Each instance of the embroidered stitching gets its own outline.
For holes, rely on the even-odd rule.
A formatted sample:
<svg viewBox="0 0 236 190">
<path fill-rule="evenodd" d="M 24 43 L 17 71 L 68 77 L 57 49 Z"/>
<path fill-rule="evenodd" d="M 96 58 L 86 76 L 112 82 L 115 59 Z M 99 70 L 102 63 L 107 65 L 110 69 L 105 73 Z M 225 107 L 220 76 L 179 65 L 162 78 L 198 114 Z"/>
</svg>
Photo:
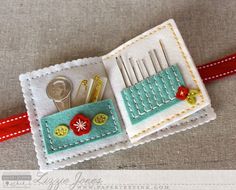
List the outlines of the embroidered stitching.
<svg viewBox="0 0 236 190">
<path fill-rule="evenodd" d="M 152 129 L 158 128 L 157 127 L 161 124 L 171 120 L 185 113 L 190 110 L 194 109 L 197 106 L 202 104 L 197 103 L 196 105 L 186 109 L 168 118 L 167 118 L 161 122 L 155 125 L 143 130 L 130 138 L 136 138 L 143 134 L 148 132 Z M 178 45 L 177 45 L 185 61 L 191 75 L 197 87 L 198 89 L 199 87 L 198 83 L 197 81 L 190 66 L 186 56 L 183 51 L 178 38 L 171 24 L 170 23 L 166 24 L 168 25 L 173 34 L 176 41 Z M 204 103 L 204 98 L 202 94 L 200 94 L 201 99 L 202 97 L 201 103 Z"/>
<path fill-rule="evenodd" d="M 148 128 L 144 130 L 143 130 L 130 138 L 136 138 L 143 134 L 148 132 L 152 129 L 154 129 L 160 126 L 160 124 L 165 123 L 167 121 L 171 121 L 171 119 L 175 119 L 174 118 L 179 116 L 185 113 L 190 110 L 194 109 L 197 106 L 202 104 L 197 103 L 196 105 L 186 109 L 186 110 L 180 112 L 176 114 L 171 116 L 172 117 L 167 118 L 161 122 Z M 189 67 L 189 63 L 186 56 L 183 51 L 178 38 L 176 35 L 176 34 L 171 24 L 169 23 L 167 24 L 172 32 L 172 34 L 173 34 L 176 41 L 178 45 L 177 45 L 185 61 L 191 75 L 197 87 L 198 89 L 199 87 L 198 83 L 197 81 L 190 66 Z M 200 94 L 201 99 L 202 97 L 201 103 L 203 103 L 204 102 L 204 98 L 202 94 Z"/>
<path fill-rule="evenodd" d="M 159 92 L 158 94 L 160 94 L 162 102 L 160 105 L 162 105 L 165 101 L 164 97 L 161 91 L 157 82 L 157 80 L 155 76 L 154 78 L 154 84 L 156 85 L 157 89 Z"/>
<path fill-rule="evenodd" d="M 47 165 L 52 164 L 59 162 L 65 161 L 69 159 L 74 158 L 78 156 L 81 156 L 85 154 L 91 153 L 107 148 L 121 144 L 124 144 L 128 142 L 128 140 L 124 141 L 122 141 L 112 144 L 101 147 L 100 148 L 89 151 L 76 154 L 72 156 L 66 157 L 59 160 L 48 162 L 46 162 Z"/>
<path fill-rule="evenodd" d="M 151 111 L 152 109 L 152 104 L 151 104 L 149 96 L 143 83 L 141 83 L 142 88 L 144 92 L 146 98 L 149 104 Z M 145 110 L 145 112 L 149 112 L 149 110 Z"/>
<path fill-rule="evenodd" d="M 13 118 L 14 119 L 9 119 L 5 121 L 1 122 L 0 121 L 0 125 L 12 122 L 18 120 L 22 119 L 27 117 L 27 114 L 25 114 L 25 115 Z"/>
<path fill-rule="evenodd" d="M 228 62 L 234 60 L 236 57 L 236 56 L 231 57 L 227 58 L 226 58 L 220 61 L 214 62 L 210 64 L 201 66 L 198 66 L 199 71 L 200 69 L 204 69 L 210 67 L 212 67 L 218 65 L 222 63 Z"/>
<path fill-rule="evenodd" d="M 151 90 L 153 97 L 154 101 L 158 107 L 159 106 L 161 105 L 158 103 L 157 95 L 156 97 L 157 94 L 155 93 L 150 81 L 149 78 L 147 78 L 147 82 L 150 90 Z"/>
<path fill-rule="evenodd" d="M 178 47 L 182 55 L 182 56 L 184 59 L 186 63 L 187 67 L 188 68 L 193 80 L 194 80 L 195 84 L 196 84 L 197 88 L 199 88 L 198 81 L 196 79 L 190 66 L 186 56 L 183 51 L 178 38 L 171 24 L 169 23 L 166 25 L 169 26 L 170 31 L 171 30 L 174 37 L 176 41 Z M 203 96 L 202 98 L 204 99 Z"/>
<path fill-rule="evenodd" d="M 92 151 L 88 151 L 90 152 L 86 152 L 72 156 L 73 157 L 68 157 L 64 159 L 56 161 L 57 162 L 62 162 L 60 161 L 66 160 L 71 158 L 76 157 L 80 155 L 86 154 L 92 152 Z M 150 34 L 146 36 L 148 36 L 158 31 L 159 30 L 160 30 L 165 27 L 161 27 L 163 28 L 158 28 L 158 30 L 148 33 Z M 198 88 L 198 84 L 196 80 L 194 74 L 193 76 L 191 72 L 191 77 L 192 75 L 193 79 L 197 86 Z M 189 64 L 186 59 L 186 56 L 185 56 L 183 51 L 180 52 L 182 52 L 182 56 L 183 56 L 187 64 L 187 65 Z M 115 144 L 120 144 L 118 143 L 116 143 L 113 145 L 114 144 L 106 146 L 104 148 L 109 147 L 117 145 Z M 180 42 L 178 45 L 179 49 L 182 50 L 181 45 L 180 47 Z M 172 31 L 175 36 L 176 36 L 176 40 L 178 41 L 178 39 L 175 33 L 173 32 L 175 31 Z M 94 151 L 97 151 L 103 149 L 103 148 L 99 148 L 98 150 L 95 149 Z M 113 55 L 109 56 L 108 55 L 107 59 L 113 56 Z M 202 102 L 204 102 L 204 99 L 202 95 Z M 189 69 L 191 70 L 192 69 L 188 66 Z M 169 23 L 170 27 L 172 27 L 171 24 L 170 25 Z M 51 163 L 55 163 L 56 162 L 51 162 Z M 181 114 L 177 114 L 178 116 Z M 122 145 L 123 143 L 123 142 L 121 143 Z M 142 39 L 144 38 L 139 38 Z M 207 115 L 206 113 L 206 115 L 205 118 Z M 49 164 L 48 162 L 47 164 Z"/>
<path fill-rule="evenodd" d="M 5 135 L 0 137 L 0 140 L 3 139 L 14 136 L 18 134 L 23 133 L 30 130 L 30 128 L 25 128 L 27 129 L 22 130 L 12 133 Z"/>
<path fill-rule="evenodd" d="M 187 64 L 188 68 L 190 71 L 192 77 L 194 81 L 198 88 L 198 83 L 195 78 L 195 77 L 191 71 L 191 69 L 188 62 L 186 57 L 183 51 L 182 52 L 182 47 L 181 47 L 177 37 L 173 29 L 171 24 L 170 23 L 166 25 L 168 25 L 172 31 L 173 35 L 174 35 L 176 40 L 178 44 L 178 47 L 181 52 L 184 59 Z M 147 35 L 143 36 L 145 37 L 140 37 L 139 40 L 144 38 L 148 36 L 157 32 L 166 27 L 167 26 L 162 26 L 164 27 L 159 27 L 155 30 L 151 32 Z M 31 98 L 34 109 L 34 113 L 36 120 L 38 120 L 37 118 L 36 111 L 34 105 L 34 101 L 32 97 L 33 97 L 31 89 L 30 84 L 27 85 L 29 85 L 29 89 L 31 94 Z M 45 156 L 45 151 L 44 146 L 42 142 L 42 137 L 43 136 L 39 135 L 40 136 L 43 149 L 44 155 L 45 160 L 47 161 L 47 158 Z M 115 145 L 120 143 L 114 143 L 114 144 L 107 146 L 105 146 L 98 149 L 100 150 L 104 148 L 109 147 Z M 86 154 L 93 151 L 90 151 L 88 152 L 83 153 L 73 156 L 74 157 L 80 155 Z M 57 162 L 60 162 L 64 160 L 70 159 L 72 157 L 68 157 L 68 158 L 56 161 Z M 53 73 L 61 71 L 62 70 L 57 70 L 59 71 L 51 71 L 51 73 Z M 202 102 L 204 102 L 204 98 L 205 97 L 201 96 L 202 98 Z M 39 130 L 40 134 L 41 132 L 39 125 L 38 123 Z M 112 56 L 113 56 L 112 54 L 111 56 L 107 56 L 107 59 Z M 47 165 L 50 164 L 49 162 L 46 162 Z M 132 43 L 132 44 L 138 41 L 137 39 L 136 41 Z M 81 66 L 83 65 L 79 65 L 76 67 Z M 96 148 L 94 151 L 97 151 Z M 56 162 L 51 162 L 51 163 L 55 163 Z M 29 80 L 28 77 L 27 80 Z M 176 114 L 179 115 L 181 114 Z M 126 142 L 121 142 L 124 143 Z"/>
<path fill-rule="evenodd" d="M 48 165 L 48 164 L 52 164 L 58 162 L 64 161 L 69 159 L 74 158 L 78 156 L 82 156 L 82 155 L 94 152 L 101 150 L 105 148 L 107 148 L 118 145 L 119 144 L 124 144 L 128 142 L 128 139 L 127 141 L 123 141 L 108 145 L 105 146 L 97 149 L 94 149 L 94 150 L 81 153 L 68 157 L 64 158 L 63 159 L 49 162 L 45 163 Z M 183 122 L 180 124 L 184 125 L 182 124 L 187 124 L 191 122 L 197 121 L 199 118 L 203 119 L 201 118 L 205 118 L 209 115 L 207 113 L 203 113 L 205 114 L 201 115 L 198 117 L 194 119 L 188 120 L 190 121 Z M 178 126 L 179 125 L 174 125 L 163 129 L 156 133 L 159 133 L 169 130 Z M 204 109 L 203 111 L 205 111 Z"/>
<path fill-rule="evenodd" d="M 172 80 L 171 80 L 169 72 L 168 73 L 166 69 L 165 72 L 167 75 L 167 77 L 171 85 L 172 91 L 175 95 L 176 91 L 176 89 L 174 89 L 174 85 Z"/>
<path fill-rule="evenodd" d="M 39 124 L 39 121 L 37 113 L 35 106 L 35 105 L 34 101 L 31 87 L 30 82 L 30 80 L 27 76 L 27 82 L 30 94 L 31 102 L 32 100 L 33 113 L 38 127 L 40 140 L 41 142 L 42 147 L 44 154 L 43 153 L 43 157 L 47 162 L 47 157 L 45 156 L 46 154 L 45 146 L 44 146 L 42 134 L 41 128 Z M 37 154 L 36 155 L 37 157 Z"/>
<path fill-rule="evenodd" d="M 179 80 L 176 72 L 174 68 L 172 66 L 171 69 L 175 76 L 175 78 L 177 82 L 178 86 L 181 86 L 181 84 Z"/>
<path fill-rule="evenodd" d="M 224 76 L 226 76 L 235 72 L 236 72 L 236 69 L 234 69 L 234 70 L 226 72 L 216 75 L 209 77 L 203 79 L 203 81 L 212 80 L 210 79 L 218 78 Z"/>
<path fill-rule="evenodd" d="M 64 158 L 60 160 L 49 162 L 48 161 L 47 157 L 44 155 L 46 155 L 46 151 L 44 150 L 46 150 L 43 142 L 42 133 L 39 123 L 38 124 L 37 122 L 39 133 L 39 135 L 40 139 L 44 154 L 43 153 L 43 157 L 46 161 L 46 165 L 52 164 L 56 162 L 62 162 L 63 160 L 67 160 L 74 157 L 85 154 L 93 152 L 94 151 L 90 151 L 83 153 L 75 155 L 71 156 L 73 157 L 68 157 L 64 159 Z M 35 107 L 35 105 L 32 92 L 30 83 L 30 79 L 29 78 L 25 79 L 27 80 L 28 88 L 30 92 L 30 97 L 32 102 L 32 106 L 34 109 L 34 111 L 33 112 L 36 119 L 34 119 L 38 122 L 38 118 L 37 113 Z M 129 141 L 121 141 L 123 142 L 118 142 L 111 145 L 105 146 L 98 149 L 95 149 L 94 152 L 105 148 L 108 147 L 121 143 L 126 143 Z M 81 65 L 76 66 L 79 67 L 83 65 Z M 96 64 L 98 63 L 93 63 Z M 56 72 L 58 72 L 57 70 Z"/>
<path fill-rule="evenodd" d="M 35 119 L 36 120 L 39 132 L 39 135 L 40 139 L 44 154 L 43 156 L 46 161 L 47 161 L 46 152 L 45 147 L 43 142 L 42 133 L 40 126 L 38 121 L 39 121 L 34 101 L 31 87 L 30 83 L 30 79 L 33 79 L 48 75 L 54 73 L 58 72 L 62 70 L 66 70 L 71 68 L 78 67 L 89 66 L 86 64 L 82 64 L 84 65 L 76 65 L 72 66 L 69 68 L 65 68 L 54 71 L 49 71 L 52 73 L 46 73 L 44 76 L 41 72 L 41 75 L 40 75 L 33 77 L 30 78 L 28 75 L 26 81 L 27 79 L 28 88 L 30 92 L 30 96 L 32 103 L 32 107 L 34 108 L 33 111 Z M 92 63 L 89 65 L 97 64 L 99 63 L 95 62 L 93 63 Z M 54 67 L 55 69 L 55 66 L 51 66 Z"/>
<path fill-rule="evenodd" d="M 45 124 L 47 131 L 47 136 L 49 140 L 50 144 L 51 150 L 55 150 L 54 151 L 59 149 L 63 149 L 69 146 L 73 146 L 77 144 L 81 144 L 85 142 L 87 142 L 91 140 L 100 139 L 98 138 L 104 137 L 108 135 L 116 133 L 118 129 L 117 128 L 117 124 L 115 120 L 114 113 L 113 114 L 111 106 L 109 103 L 107 106 L 109 109 L 111 116 L 115 129 L 116 130 L 110 131 L 108 132 L 103 134 L 88 138 L 83 140 L 79 140 L 73 143 L 66 144 L 61 146 L 55 147 L 53 145 L 53 140 L 50 134 L 50 131 L 47 120 L 45 123 L 46 125 Z"/>
<path fill-rule="evenodd" d="M 49 75 L 54 73 L 59 72 L 63 70 L 63 71 L 78 67 L 82 67 L 87 66 L 89 65 L 88 64 L 83 64 L 79 65 L 73 65 L 69 67 L 63 68 L 58 69 L 60 70 L 51 71 L 47 73 L 40 73 L 40 75 L 34 76 L 29 77 L 32 79 L 40 78 L 40 77 Z M 94 65 L 99 63 L 96 62 L 93 62 L 89 64 L 90 65 Z M 55 64 L 54 68 L 56 66 Z M 68 63 L 67 61 L 66 63 Z"/>
<path fill-rule="evenodd" d="M 163 84 L 165 91 L 167 94 L 169 101 L 171 99 L 170 95 L 166 86 L 166 83 L 164 81 L 162 76 L 160 74 L 160 78 Z"/>
<path fill-rule="evenodd" d="M 143 114 L 141 113 L 145 113 L 146 107 L 145 105 L 142 97 L 139 90 L 138 89 L 136 85 L 134 86 L 137 90 L 137 94 L 138 94 L 141 101 L 141 103 L 144 109 L 144 112 L 141 112 L 137 102 L 136 101 L 133 91 L 132 87 L 130 88 L 131 94 L 131 95 L 133 99 L 132 99 L 134 103 L 136 108 L 138 111 L 138 113 Z M 132 108 L 131 110 L 133 111 Z"/>
<path fill-rule="evenodd" d="M 132 117 L 135 118 L 134 114 L 133 113 L 132 107 L 131 106 L 126 95 L 125 94 L 125 98 L 127 102 L 127 104 L 130 110 L 132 110 L 131 113 Z M 138 111 L 138 115 L 140 113 L 141 114 L 139 111 L 141 110 L 137 109 Z M 126 93 L 125 90 L 124 93 Z"/>
<path fill-rule="evenodd" d="M 162 124 L 172 120 L 173 119 L 185 113 L 190 110 L 191 110 L 197 106 L 197 105 L 201 105 L 198 103 L 196 105 L 186 109 L 187 110 L 185 110 L 173 115 L 170 117 L 164 120 L 159 123 L 148 128 L 143 130 L 130 138 L 133 138 L 131 139 L 139 137 L 141 134 L 149 132 L 151 129 L 155 129 L 156 128 Z"/>
<path fill-rule="evenodd" d="M 138 115 L 134 114 L 134 111 L 131 106 L 128 99 L 128 95 L 126 91 L 122 91 L 124 92 L 126 103 L 127 101 L 128 108 L 130 112 L 133 119 L 135 119 L 149 112 L 158 108 L 166 103 L 167 103 L 175 99 L 175 96 L 171 97 L 170 96 L 170 95 L 161 75 L 160 74 L 156 74 L 158 75 L 153 76 L 154 82 L 157 87 L 162 99 L 162 103 L 160 105 L 157 101 L 157 103 L 154 107 L 152 104 L 150 100 L 150 98 L 143 83 L 144 82 L 137 83 L 140 84 L 141 84 L 143 90 L 148 101 L 150 108 L 151 109 L 147 109 L 141 96 L 140 91 L 137 87 L 137 85 L 134 85 L 133 87 L 127 88 L 130 90 L 132 98 L 133 101 L 138 113 Z M 166 93 L 168 94 L 169 98 L 168 100 L 164 100 L 164 98 L 162 94 L 158 84 L 157 83 L 157 77 L 161 78 L 161 80 L 165 89 Z M 135 87 L 140 98 L 142 104 L 144 108 L 144 112 L 141 112 L 139 107 L 135 99 L 134 93 L 135 95 L 135 93 L 132 88 Z M 166 74 L 169 81 L 172 81 L 169 75 L 170 73 L 165 70 L 166 71 L 162 71 Z M 146 80 L 148 84 L 150 89 L 152 89 L 151 84 L 149 80 L 149 78 L 148 78 L 144 80 Z M 175 74 L 175 80 L 180 82 L 177 84 L 181 84 L 176 73 Z M 170 82 L 173 92 L 175 92 L 173 84 L 173 82 Z M 174 70 L 174 69 L 172 66 L 171 68 Z"/>
</svg>

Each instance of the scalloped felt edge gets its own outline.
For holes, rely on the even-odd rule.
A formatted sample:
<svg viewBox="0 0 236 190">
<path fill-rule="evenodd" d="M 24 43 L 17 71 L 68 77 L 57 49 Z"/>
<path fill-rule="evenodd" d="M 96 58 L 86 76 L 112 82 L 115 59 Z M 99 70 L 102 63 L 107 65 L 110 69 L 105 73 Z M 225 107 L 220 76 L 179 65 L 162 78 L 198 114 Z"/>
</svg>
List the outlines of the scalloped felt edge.
<svg viewBox="0 0 236 190">
<path fill-rule="evenodd" d="M 57 72 L 61 70 L 86 64 L 91 64 L 91 62 L 95 62 L 100 60 L 101 59 L 97 57 L 93 58 L 78 59 L 79 64 L 75 61 L 68 62 L 58 65 L 53 66 L 19 76 L 22 88 L 24 99 L 29 117 L 30 124 L 37 157 L 40 170 L 45 171 L 61 168 L 87 160 L 92 159 L 118 151 L 134 147 L 154 140 L 163 138 L 176 133 L 182 131 L 196 127 L 212 120 L 216 118 L 214 111 L 211 107 L 209 107 L 194 114 L 181 122 L 166 128 L 162 130 L 144 138 L 135 144 L 131 144 L 128 139 L 128 136 L 126 136 L 126 140 L 121 141 L 114 144 L 108 144 L 95 150 L 81 153 L 70 157 L 66 157 L 60 160 L 56 160 L 47 164 L 47 159 L 45 155 L 44 146 L 42 143 L 42 138 L 38 119 L 35 114 L 35 106 L 31 99 L 32 94 L 29 87 L 31 78 L 37 78 L 40 74 L 44 73 Z"/>
</svg>

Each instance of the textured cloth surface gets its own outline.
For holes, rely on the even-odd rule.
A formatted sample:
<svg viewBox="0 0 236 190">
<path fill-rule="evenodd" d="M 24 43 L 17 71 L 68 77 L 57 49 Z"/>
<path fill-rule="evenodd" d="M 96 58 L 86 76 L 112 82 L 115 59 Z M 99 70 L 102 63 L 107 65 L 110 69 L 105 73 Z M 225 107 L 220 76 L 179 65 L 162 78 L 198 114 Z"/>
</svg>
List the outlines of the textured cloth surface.
<svg viewBox="0 0 236 190">
<path fill-rule="evenodd" d="M 0 118 L 25 111 L 23 99 L 18 79 L 18 74 L 75 59 L 105 54 L 124 42 L 170 18 L 174 18 L 190 52 L 196 64 L 201 64 L 235 52 L 236 48 L 236 16 L 235 12 L 236 2 L 232 0 L 220 1 L 189 1 L 185 0 L 175 1 L 98 1 L 79 1 L 75 0 L 63 1 L 5 1 L 1 0 L 0 15 L 0 57 L 1 79 L 0 94 L 1 98 L 0 105 Z M 184 132 L 134 148 L 68 167 L 66 169 L 117 169 L 121 168 L 130 169 L 229 169 L 236 169 L 236 153 L 235 149 L 236 141 L 236 124 L 235 113 L 236 107 L 235 96 L 236 90 L 235 75 L 222 80 L 208 84 L 207 88 L 217 115 L 216 120 L 201 127 Z M 38 167 L 31 135 L 27 134 L 19 138 L 0 143 L 1 156 L 0 161 L 0 169 L 37 169 Z"/>
</svg>

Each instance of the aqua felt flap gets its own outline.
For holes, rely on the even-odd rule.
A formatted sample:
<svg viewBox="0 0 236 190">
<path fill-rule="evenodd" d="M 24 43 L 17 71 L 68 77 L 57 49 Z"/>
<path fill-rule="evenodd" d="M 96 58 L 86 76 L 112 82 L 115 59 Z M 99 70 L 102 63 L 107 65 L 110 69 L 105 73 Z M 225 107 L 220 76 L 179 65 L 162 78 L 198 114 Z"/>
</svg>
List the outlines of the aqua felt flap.
<svg viewBox="0 0 236 190">
<path fill-rule="evenodd" d="M 88 143 L 108 137 L 115 135 L 120 134 L 122 131 L 118 117 L 113 104 L 112 100 L 108 99 L 99 102 L 87 104 L 76 107 L 60 112 L 50 115 L 45 117 L 40 120 L 44 142 L 46 149 L 47 153 L 50 154 L 55 152 L 60 151 L 77 146 Z M 69 129 L 69 133 L 65 137 L 61 138 L 54 136 L 54 129 L 58 126 L 63 124 L 68 126 L 70 129 L 70 122 L 76 114 L 82 114 L 90 119 L 92 124 L 90 132 L 81 136 L 78 136 L 74 134 L 73 130 Z M 108 116 L 108 119 L 106 123 L 102 125 L 95 125 L 92 121 L 95 115 L 100 114 L 98 113 L 102 113 Z"/>
<path fill-rule="evenodd" d="M 132 124 L 135 124 L 142 121 L 150 116 L 151 116 L 170 107 L 171 106 L 179 102 L 179 101 L 175 96 L 179 86 L 185 85 L 183 78 L 181 74 L 177 65 L 172 65 L 155 75 L 147 78 L 136 84 L 128 88 L 124 89 L 121 93 Z"/>
</svg>

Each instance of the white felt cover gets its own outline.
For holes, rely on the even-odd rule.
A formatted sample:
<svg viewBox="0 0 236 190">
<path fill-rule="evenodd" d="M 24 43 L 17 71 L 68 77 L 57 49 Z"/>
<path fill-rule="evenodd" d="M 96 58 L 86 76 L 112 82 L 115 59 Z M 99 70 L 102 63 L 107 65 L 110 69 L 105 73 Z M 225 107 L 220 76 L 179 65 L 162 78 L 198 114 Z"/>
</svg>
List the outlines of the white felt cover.
<svg viewBox="0 0 236 190">
<path fill-rule="evenodd" d="M 102 57 L 113 90 L 122 116 L 125 124 L 126 130 L 131 141 L 132 142 L 136 142 L 142 138 L 155 132 L 186 117 L 207 106 L 210 105 L 210 100 L 204 85 L 195 66 L 174 21 L 171 19 L 158 26 L 155 27 L 129 41 L 114 50 L 110 53 Z M 154 49 L 158 52 L 162 52 L 159 41 L 161 40 L 165 47 L 168 56 L 170 65 L 177 64 L 182 74 L 187 87 L 189 88 L 200 89 L 202 94 L 197 97 L 197 105 L 192 106 L 185 101 L 178 103 L 163 111 L 159 112 L 136 124 L 132 124 L 130 120 L 122 97 L 121 92 L 126 86 L 115 58 L 122 55 L 124 62 L 128 62 L 130 58 L 137 60 L 141 60 L 145 59 L 147 66 L 152 66 L 148 52 Z M 162 63 L 162 68 L 166 68 L 167 66 L 163 53 L 158 53 Z"/>
<path fill-rule="evenodd" d="M 213 119 L 216 117 L 214 112 L 210 105 L 201 110 L 195 109 L 196 113 L 178 122 L 168 126 L 150 135 L 146 136 L 139 141 L 134 143 L 131 143 L 126 132 L 120 135 L 83 145 L 50 155 L 47 155 L 44 149 L 43 141 L 39 121 L 42 117 L 57 112 L 56 108 L 52 101 L 47 97 L 45 89 L 49 81 L 55 77 L 60 75 L 68 77 L 72 82 L 74 87 L 78 87 L 81 80 L 91 78 L 94 74 L 99 74 L 104 77 L 108 77 L 108 80 L 103 99 L 110 98 L 112 99 L 114 103 L 122 124 L 122 128 L 125 129 L 125 126 L 122 120 L 126 120 L 126 115 L 122 117 L 121 116 L 117 107 L 120 103 L 119 95 L 114 96 L 113 92 L 118 93 L 114 88 L 115 87 L 120 88 L 118 84 L 111 84 L 114 82 L 114 78 L 111 73 L 111 68 L 106 65 L 107 70 L 106 71 L 101 57 L 97 57 L 93 58 L 88 58 L 71 61 L 28 73 L 20 75 L 20 79 L 24 98 L 28 114 L 39 165 L 42 171 L 61 168 L 73 164 L 94 158 L 123 149 L 129 148 L 157 139 L 200 125 Z M 72 98 L 77 94 L 77 89 L 73 89 Z M 200 86 L 204 96 L 206 96 L 204 87 Z M 115 71 L 114 75 L 119 77 L 119 73 Z M 192 68 L 195 75 L 196 73 L 196 69 Z M 191 62 L 191 59 L 187 53 L 187 57 Z M 122 80 L 117 81 L 122 84 Z M 198 75 L 196 75 L 198 81 L 199 80 Z M 205 101 L 209 101 L 207 97 Z M 118 108 L 122 110 L 122 106 Z M 111 85 L 113 87 L 113 91 L 112 90 Z"/>
</svg>

